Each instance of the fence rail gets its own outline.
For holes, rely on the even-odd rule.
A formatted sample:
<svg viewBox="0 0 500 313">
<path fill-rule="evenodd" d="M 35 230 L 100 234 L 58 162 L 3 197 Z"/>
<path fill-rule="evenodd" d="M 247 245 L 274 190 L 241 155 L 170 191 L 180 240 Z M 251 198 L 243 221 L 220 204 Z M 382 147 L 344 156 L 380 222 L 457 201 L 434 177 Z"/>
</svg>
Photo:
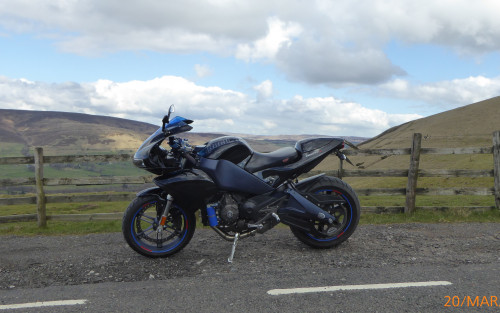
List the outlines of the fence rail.
<svg viewBox="0 0 500 313">
<path fill-rule="evenodd" d="M 365 196 L 386 195 L 406 195 L 406 206 L 381 207 L 375 206 L 362 208 L 364 212 L 402 212 L 411 213 L 416 209 L 415 202 L 416 195 L 469 195 L 494 196 L 496 208 L 500 208 L 500 131 L 493 133 L 493 147 L 453 148 L 421 148 L 421 134 L 414 134 L 412 148 L 398 149 L 367 149 L 359 150 L 351 149 L 343 151 L 349 156 L 367 156 L 378 155 L 382 158 L 397 155 L 410 155 L 409 169 L 369 170 L 345 170 L 341 161 L 339 171 L 335 174 L 340 177 L 407 177 L 408 181 L 406 188 L 384 188 L 356 189 L 357 194 Z M 0 217 L 0 221 L 33 220 L 37 219 L 39 226 L 44 226 L 47 219 L 71 220 L 73 215 L 74 220 L 116 219 L 120 215 L 115 213 L 83 214 L 75 214 L 46 216 L 45 209 L 46 203 L 59 203 L 127 201 L 134 198 L 134 193 L 122 193 L 87 195 L 78 194 L 66 195 L 45 195 L 44 186 L 53 186 L 76 185 L 74 186 L 125 184 L 142 184 L 152 182 L 153 176 L 123 176 L 101 177 L 61 178 L 43 178 L 43 164 L 60 163 L 127 161 L 133 157 L 129 154 L 105 155 L 86 155 L 44 156 L 42 148 L 36 148 L 34 157 L 12 157 L 0 158 L 0 165 L 26 164 L 35 166 L 35 177 L 8 179 L 0 179 L 0 187 L 32 185 L 36 186 L 37 191 L 36 196 L 0 198 L 0 205 L 32 204 L 37 205 L 37 214 Z M 493 169 L 489 170 L 440 169 L 426 170 L 419 169 L 420 158 L 421 154 L 493 154 Z M 418 177 L 494 177 L 494 186 L 489 188 L 417 188 Z M 488 208 L 490 207 L 472 207 L 472 209 Z"/>
<path fill-rule="evenodd" d="M 132 155 L 128 154 L 117 154 L 95 155 L 77 155 L 55 156 L 45 156 L 44 157 L 42 153 L 43 163 L 47 164 L 54 163 L 66 163 L 89 162 L 104 162 L 115 161 L 113 162 L 127 161 L 131 159 Z M 36 156 L 36 153 L 35 156 L 25 157 L 8 157 L 0 158 L 0 165 L 29 164 L 34 164 Z"/>
</svg>

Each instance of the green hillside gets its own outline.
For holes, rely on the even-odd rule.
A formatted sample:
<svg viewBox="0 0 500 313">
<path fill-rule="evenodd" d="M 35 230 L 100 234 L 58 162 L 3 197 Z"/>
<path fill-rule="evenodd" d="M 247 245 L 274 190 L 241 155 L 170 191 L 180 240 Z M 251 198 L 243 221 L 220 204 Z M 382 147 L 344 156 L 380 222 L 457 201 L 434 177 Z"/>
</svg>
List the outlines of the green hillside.
<svg viewBox="0 0 500 313">
<path fill-rule="evenodd" d="M 492 132 L 500 130 L 500 97 L 496 97 L 491 99 L 468 105 L 427 117 L 409 122 L 392 128 L 373 138 L 363 143 L 360 147 L 367 149 L 372 148 L 400 148 L 409 147 L 413 133 L 421 133 L 423 137 L 422 147 L 436 148 L 457 147 L 480 147 L 491 146 L 492 142 Z"/>
<path fill-rule="evenodd" d="M 371 139 L 358 146 L 363 149 L 410 148 L 412 141 L 413 133 L 422 133 L 422 147 L 437 148 L 492 147 L 492 132 L 500 130 L 500 96 L 487 100 L 483 101 L 410 122 L 394 127 Z M 448 169 L 489 170 L 493 169 L 493 158 L 491 154 L 474 155 L 421 155 L 420 164 L 420 169 Z M 373 156 L 355 156 L 349 157 L 356 166 L 345 164 L 345 169 L 377 170 L 392 169 L 408 169 L 410 161 L 410 155 L 395 155 L 387 157 Z M 491 177 L 430 177 L 418 179 L 418 187 L 427 188 L 466 187 L 481 187 L 492 188 L 495 180 Z M 406 188 L 407 179 L 403 177 L 348 177 L 344 179 L 356 188 Z M 467 196 L 422 197 L 416 198 L 425 201 L 426 205 L 482 205 L 494 205 L 494 197 Z M 371 197 L 362 201 L 364 205 L 404 205 L 404 197 Z M 334 170 L 338 169 L 339 160 L 335 157 L 330 157 L 319 165 L 315 170 L 322 171 Z"/>
<path fill-rule="evenodd" d="M 0 156 L 27 155 L 32 153 L 32 148 L 38 146 L 43 147 L 46 155 L 107 153 L 120 152 L 134 152 L 150 134 L 157 130 L 159 126 L 140 122 L 117 118 L 75 113 L 15 110 L 0 110 Z M 190 139 L 195 144 L 200 144 L 220 135 L 217 134 L 208 134 L 187 133 L 185 137 Z"/>
</svg>

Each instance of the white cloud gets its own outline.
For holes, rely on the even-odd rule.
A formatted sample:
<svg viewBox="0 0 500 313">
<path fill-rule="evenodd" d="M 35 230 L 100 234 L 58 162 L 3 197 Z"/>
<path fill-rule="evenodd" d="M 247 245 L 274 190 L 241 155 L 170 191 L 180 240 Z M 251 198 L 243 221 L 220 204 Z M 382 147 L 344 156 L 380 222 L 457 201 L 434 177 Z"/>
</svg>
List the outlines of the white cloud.
<svg viewBox="0 0 500 313">
<path fill-rule="evenodd" d="M 368 48 L 359 50 L 360 49 L 345 48 L 337 45 L 329 40 L 321 41 L 304 39 L 293 44 L 287 49 L 281 49 L 277 63 L 278 67 L 290 77 L 295 80 L 319 84 L 337 85 L 361 83 L 364 84 L 371 84 L 383 82 L 394 76 L 401 75 L 405 75 L 404 70 L 392 64 L 385 54 L 380 50 Z"/>
<path fill-rule="evenodd" d="M 146 81 L 133 81 L 118 83 L 103 79 L 93 83 L 71 83 L 51 84 L 4 78 L 0 80 L 0 106 L 4 108 L 19 109 L 67 111 L 117 116 L 135 119 L 139 117 L 144 121 L 155 122 L 161 115 L 167 111 L 170 104 L 174 104 L 179 107 L 181 112 L 187 115 L 194 115 L 199 118 L 204 119 L 216 116 L 221 119 L 238 118 L 245 114 L 248 97 L 241 93 L 216 87 L 207 87 L 199 86 L 183 78 L 171 76 L 166 76 Z"/>
<path fill-rule="evenodd" d="M 377 93 L 387 96 L 396 97 L 403 99 L 419 100 L 434 106 L 439 106 L 445 109 L 449 109 L 460 106 L 466 105 L 494 97 L 500 95 L 500 77 L 493 78 L 489 78 L 482 76 L 473 76 L 466 78 L 428 83 L 414 84 L 406 80 L 398 79 L 382 84 Z"/>
<path fill-rule="evenodd" d="M 192 125 L 196 128 L 192 131 L 200 132 L 200 128 L 203 132 L 222 133 L 233 132 L 235 121 L 232 119 L 224 119 L 222 120 L 214 118 L 210 118 L 206 119 L 195 119 L 195 124 Z M 186 115 L 187 118 L 194 118 L 190 115 Z"/>
<path fill-rule="evenodd" d="M 257 92 L 257 99 L 259 102 L 272 97 L 273 95 L 273 85 L 271 81 L 270 80 L 266 80 L 256 86 L 254 86 L 254 90 L 258 91 Z"/>
<path fill-rule="evenodd" d="M 309 83 L 334 85 L 346 83 L 376 84 L 404 74 L 404 70 L 391 62 L 383 50 L 385 45 L 392 40 L 401 41 L 410 44 L 430 44 L 448 47 L 459 53 L 475 56 L 500 50 L 500 21 L 498 17 L 500 2 L 496 0 L 471 1 L 467 0 L 358 0 L 317 1 L 284 0 L 270 1 L 266 0 L 236 1 L 214 0 L 158 1 L 154 0 L 134 1 L 106 0 L 57 1 L 49 0 L 9 0 L 0 2 L 0 24 L 4 36 L 13 32 L 30 33 L 43 38 L 51 38 L 59 48 L 67 52 L 88 55 L 127 50 L 149 50 L 170 53 L 207 52 L 225 56 L 233 56 L 249 61 L 276 62 L 277 66 L 292 79 Z"/>
<path fill-rule="evenodd" d="M 236 54 L 235 56 L 246 61 L 253 61 L 261 59 L 271 60 L 274 59 L 279 50 L 290 46 L 293 39 L 299 36 L 302 31 L 302 28 L 299 24 L 291 22 L 286 23 L 275 17 L 270 17 L 267 22 L 268 24 L 268 33 L 263 37 L 250 44 L 241 44 L 237 46 Z"/>
<path fill-rule="evenodd" d="M 224 132 L 258 134 L 305 134 L 344 135 L 372 136 L 391 127 L 421 116 L 410 114 L 396 115 L 364 107 L 359 103 L 346 102 L 330 97 L 304 98 L 298 95 L 291 99 L 275 100 L 267 97 L 256 100 L 252 97 L 242 93 L 217 87 L 207 87 L 198 85 L 183 78 L 171 76 L 165 76 L 145 81 L 114 82 L 107 80 L 81 84 L 73 83 L 49 84 L 24 80 L 0 77 L 0 106 L 4 108 L 38 110 L 66 111 L 122 117 L 157 124 L 172 102 L 176 107 L 176 114 L 195 120 L 195 132 Z M 265 94 L 270 96 L 272 81 L 265 81 L 259 85 Z"/>
<path fill-rule="evenodd" d="M 262 125 L 265 130 L 268 131 L 277 127 L 278 126 L 274 121 L 270 120 L 266 120 L 268 119 L 262 121 Z"/>
<path fill-rule="evenodd" d="M 296 96 L 289 100 L 283 100 L 279 102 L 276 110 L 281 120 L 295 120 L 294 123 L 285 124 L 289 132 L 294 128 L 301 124 L 306 129 L 301 132 L 310 134 L 319 133 L 323 134 L 352 135 L 370 134 L 367 136 L 372 136 L 386 130 L 391 127 L 422 117 L 417 114 L 390 114 L 379 110 L 367 108 L 358 103 L 342 101 L 333 97 L 304 98 L 300 96 Z M 281 128 L 285 126 L 280 124 Z"/>
<path fill-rule="evenodd" d="M 195 71 L 198 77 L 201 78 L 207 77 L 213 74 L 209 66 L 205 65 L 196 64 L 195 67 Z"/>
</svg>

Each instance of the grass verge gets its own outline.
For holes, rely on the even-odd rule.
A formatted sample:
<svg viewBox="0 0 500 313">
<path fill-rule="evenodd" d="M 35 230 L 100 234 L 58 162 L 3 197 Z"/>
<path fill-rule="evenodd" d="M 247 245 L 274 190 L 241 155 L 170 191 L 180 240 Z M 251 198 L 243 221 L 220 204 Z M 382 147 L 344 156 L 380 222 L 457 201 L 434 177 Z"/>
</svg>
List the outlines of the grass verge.
<svg viewBox="0 0 500 313">
<path fill-rule="evenodd" d="M 377 224 L 416 223 L 453 223 L 474 222 L 485 223 L 487 222 L 500 223 L 500 210 L 494 209 L 481 211 L 462 208 L 444 210 L 417 210 L 413 215 L 397 214 L 377 214 L 361 213 L 360 225 Z M 97 221 L 79 222 L 47 221 L 47 228 L 38 228 L 36 222 L 17 222 L 0 224 L 0 235 L 32 236 L 41 235 L 81 235 L 97 233 L 102 233 L 121 232 L 121 220 L 114 220 L 112 221 Z M 198 218 L 197 228 L 202 226 Z"/>
<path fill-rule="evenodd" d="M 414 214 L 408 215 L 403 213 L 393 214 L 372 214 L 374 213 L 361 214 L 360 224 L 385 224 L 408 223 L 455 223 L 476 222 L 483 223 L 487 222 L 500 223 L 500 210 L 496 209 L 478 210 L 472 210 L 465 208 L 451 208 L 453 209 L 441 210 L 417 210 Z"/>
<path fill-rule="evenodd" d="M 121 231 L 121 220 L 114 220 L 110 221 L 98 221 L 78 222 L 56 221 L 47 221 L 47 227 L 41 228 L 37 227 L 37 222 L 17 222 L 0 224 L 0 234 L 3 235 L 29 236 L 42 235 L 81 235 L 97 233 L 104 233 L 117 232 Z"/>
<path fill-rule="evenodd" d="M 50 203 L 46 204 L 46 209 L 47 215 L 58 214 L 81 214 L 104 213 L 109 213 L 124 212 L 130 202 L 128 201 L 119 201 L 115 202 L 98 202 L 76 203 Z M 18 205 L 4 206 L 0 207 L 0 216 L 26 214 L 32 214 L 36 213 L 36 206 L 32 204 L 24 204 Z"/>
</svg>

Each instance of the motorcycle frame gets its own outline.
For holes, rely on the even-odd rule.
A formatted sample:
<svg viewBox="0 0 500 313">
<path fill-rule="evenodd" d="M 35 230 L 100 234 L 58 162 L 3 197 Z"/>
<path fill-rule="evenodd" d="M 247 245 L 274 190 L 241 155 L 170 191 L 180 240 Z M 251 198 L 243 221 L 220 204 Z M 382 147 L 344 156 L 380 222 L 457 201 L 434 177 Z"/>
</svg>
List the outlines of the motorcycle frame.
<svg viewBox="0 0 500 313">
<path fill-rule="evenodd" d="M 245 193 L 251 196 L 268 194 L 279 200 L 287 200 L 292 207 L 288 207 L 291 211 L 278 213 L 284 217 L 283 223 L 297 227 L 307 231 L 313 231 L 312 224 L 308 222 L 297 223 L 297 217 L 307 218 L 312 220 L 335 221 L 334 217 L 302 196 L 300 190 L 304 190 L 325 175 L 321 174 L 298 181 L 298 176 L 312 169 L 329 155 L 338 151 L 340 145 L 344 142 L 333 141 L 330 145 L 302 154 L 302 159 L 290 165 L 265 169 L 259 174 L 266 177 L 275 175 L 279 177 L 271 186 L 256 175 L 250 173 L 233 163 L 226 160 L 214 160 L 201 157 L 195 167 L 164 174 L 155 178 L 154 182 L 158 187 L 149 188 L 138 193 L 136 197 L 156 196 L 161 203 L 165 203 L 168 194 L 174 197 L 176 203 L 188 211 L 194 212 L 201 210 L 203 224 L 208 226 L 207 209 L 208 201 L 216 196 L 220 191 Z M 291 212 L 292 219 L 287 218 Z"/>
</svg>

